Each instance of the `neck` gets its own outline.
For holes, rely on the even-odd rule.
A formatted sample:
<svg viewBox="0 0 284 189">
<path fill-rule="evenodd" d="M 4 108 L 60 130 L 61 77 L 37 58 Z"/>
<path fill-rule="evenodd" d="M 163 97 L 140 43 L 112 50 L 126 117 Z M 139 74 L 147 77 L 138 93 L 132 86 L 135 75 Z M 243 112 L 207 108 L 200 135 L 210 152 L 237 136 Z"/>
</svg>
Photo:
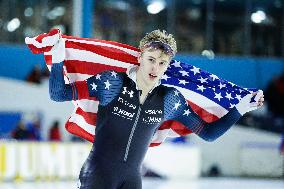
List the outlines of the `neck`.
<svg viewBox="0 0 284 189">
<path fill-rule="evenodd" d="M 138 69 L 137 72 L 136 79 L 137 85 L 139 90 L 142 90 L 142 94 L 143 92 L 145 95 L 145 91 L 147 93 L 154 87 L 155 83 L 146 83 L 143 79 L 142 74 L 140 69 Z"/>
</svg>

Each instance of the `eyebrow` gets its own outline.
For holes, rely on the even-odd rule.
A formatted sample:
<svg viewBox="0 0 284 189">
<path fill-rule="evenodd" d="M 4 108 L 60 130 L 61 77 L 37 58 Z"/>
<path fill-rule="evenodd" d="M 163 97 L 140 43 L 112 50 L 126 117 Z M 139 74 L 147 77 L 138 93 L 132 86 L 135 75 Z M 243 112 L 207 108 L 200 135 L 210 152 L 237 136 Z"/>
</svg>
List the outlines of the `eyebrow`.
<svg viewBox="0 0 284 189">
<path fill-rule="evenodd" d="M 148 58 L 151 58 L 156 59 L 156 58 L 152 56 L 148 56 Z M 168 61 L 164 59 L 160 62 L 166 62 Z"/>
</svg>

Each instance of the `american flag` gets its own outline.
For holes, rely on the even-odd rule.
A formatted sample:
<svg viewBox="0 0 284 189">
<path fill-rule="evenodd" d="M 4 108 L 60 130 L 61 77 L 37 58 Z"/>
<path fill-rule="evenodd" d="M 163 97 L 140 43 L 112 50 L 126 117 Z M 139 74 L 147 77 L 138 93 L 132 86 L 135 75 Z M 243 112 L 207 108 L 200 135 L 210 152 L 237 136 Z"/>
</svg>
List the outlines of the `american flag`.
<svg viewBox="0 0 284 189">
<path fill-rule="evenodd" d="M 62 35 L 59 29 L 55 29 L 46 34 L 41 34 L 32 38 L 26 38 L 25 42 L 33 53 L 44 53 L 45 61 L 50 71 L 52 63 L 52 57 L 49 52 L 53 46 L 57 43 L 61 37 L 65 40 L 65 48 L 66 56 L 64 62 L 64 67 L 65 83 L 85 80 L 90 77 L 105 70 L 113 70 L 121 72 L 125 72 L 127 68 L 133 65 L 138 65 L 137 58 L 139 51 L 137 48 L 117 42 L 77 37 Z M 168 69 L 165 73 L 161 80 L 163 85 L 172 86 L 176 88 L 183 94 L 194 111 L 203 119 L 207 122 L 211 122 L 216 120 L 223 116 L 243 98 L 247 94 L 257 89 L 249 89 L 240 87 L 217 76 L 194 66 L 176 60 L 172 60 Z M 93 143 L 95 139 L 96 118 L 98 106 L 97 99 L 88 95 L 88 90 L 84 88 L 78 88 L 80 94 L 82 94 L 78 100 L 72 101 L 75 107 L 73 112 L 64 127 L 71 133 L 88 140 Z M 167 121 L 162 124 L 154 135 L 150 146 L 155 146 L 159 145 L 164 141 L 166 137 L 175 137 L 182 136 L 193 133 L 179 122 L 171 121 Z"/>
</svg>

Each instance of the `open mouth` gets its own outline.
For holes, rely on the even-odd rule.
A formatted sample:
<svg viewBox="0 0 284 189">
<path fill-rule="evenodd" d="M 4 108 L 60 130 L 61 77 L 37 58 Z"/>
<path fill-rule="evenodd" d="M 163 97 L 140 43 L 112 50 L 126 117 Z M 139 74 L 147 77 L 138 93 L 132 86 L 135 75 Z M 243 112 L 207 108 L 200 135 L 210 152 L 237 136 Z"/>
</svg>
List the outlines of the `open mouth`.
<svg viewBox="0 0 284 189">
<path fill-rule="evenodd" d="M 150 79 L 155 79 L 157 76 L 153 74 L 149 74 Z"/>
</svg>

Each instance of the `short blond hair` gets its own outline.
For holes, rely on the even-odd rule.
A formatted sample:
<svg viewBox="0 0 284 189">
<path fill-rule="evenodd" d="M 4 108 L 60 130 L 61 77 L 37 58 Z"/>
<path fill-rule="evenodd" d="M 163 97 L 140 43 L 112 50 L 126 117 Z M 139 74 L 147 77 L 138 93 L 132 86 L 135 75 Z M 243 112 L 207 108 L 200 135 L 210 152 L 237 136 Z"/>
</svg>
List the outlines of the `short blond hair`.
<svg viewBox="0 0 284 189">
<path fill-rule="evenodd" d="M 148 44 L 155 41 L 158 41 L 167 45 L 172 49 L 173 53 L 173 55 L 175 55 L 177 51 L 177 47 L 176 42 L 172 34 L 168 34 L 165 30 L 162 31 L 158 29 L 157 30 L 153 30 L 152 32 L 146 34 L 139 43 L 139 49 L 142 51 L 145 47 Z"/>
</svg>

